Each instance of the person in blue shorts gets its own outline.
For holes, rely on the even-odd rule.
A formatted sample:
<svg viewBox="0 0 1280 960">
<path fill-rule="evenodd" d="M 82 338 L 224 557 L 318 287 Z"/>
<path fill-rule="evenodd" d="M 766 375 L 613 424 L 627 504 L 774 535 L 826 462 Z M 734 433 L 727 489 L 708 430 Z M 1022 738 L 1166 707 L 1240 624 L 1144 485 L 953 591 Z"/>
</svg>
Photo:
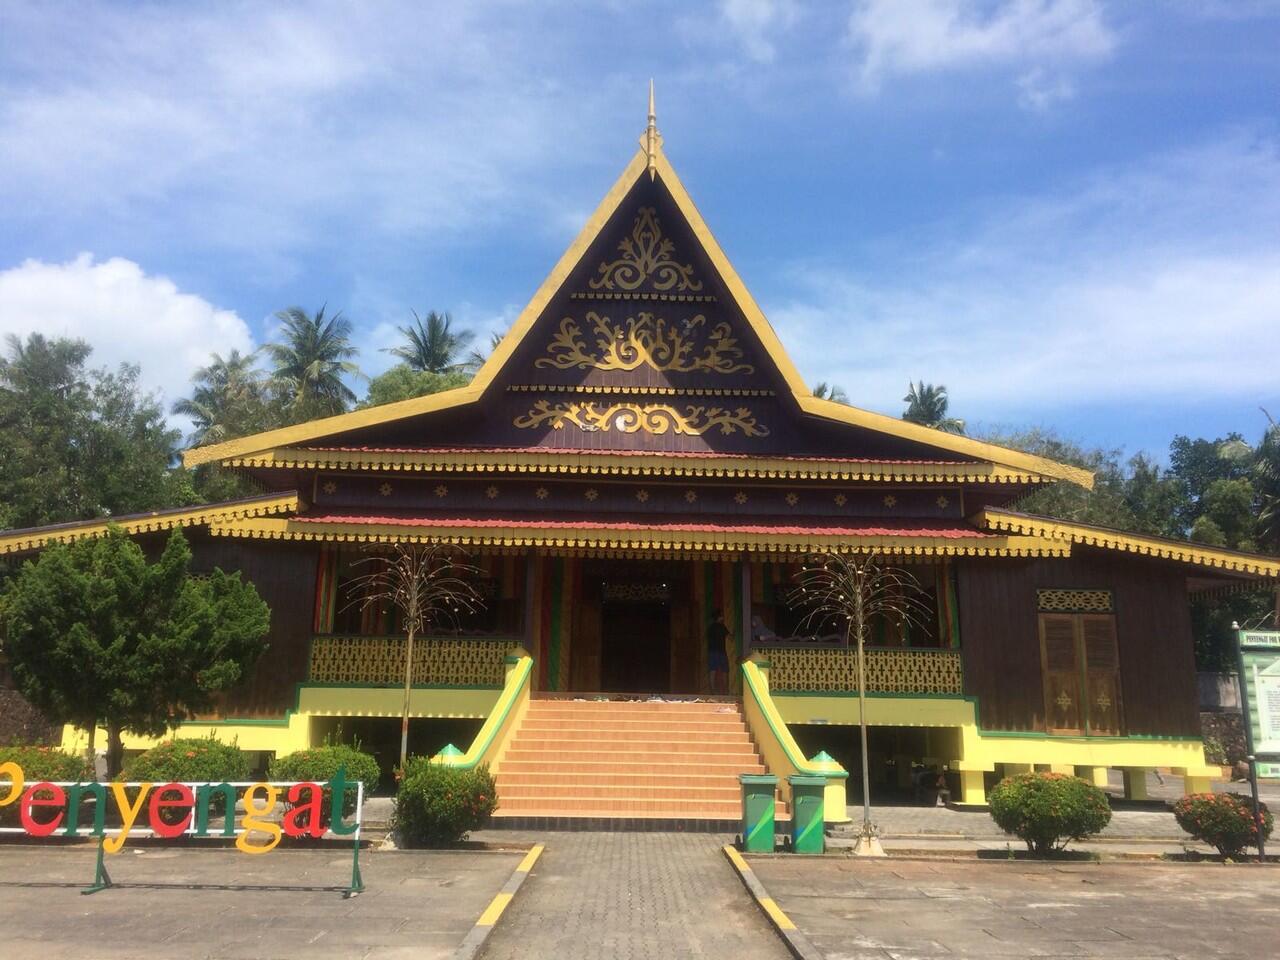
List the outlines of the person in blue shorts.
<svg viewBox="0 0 1280 960">
<path fill-rule="evenodd" d="M 724 623 L 722 611 L 718 609 L 713 612 L 712 621 L 707 632 L 708 669 L 710 674 L 711 694 L 723 694 L 728 692 L 728 671 L 729 667 L 726 649 L 726 643 L 730 634 Z"/>
</svg>

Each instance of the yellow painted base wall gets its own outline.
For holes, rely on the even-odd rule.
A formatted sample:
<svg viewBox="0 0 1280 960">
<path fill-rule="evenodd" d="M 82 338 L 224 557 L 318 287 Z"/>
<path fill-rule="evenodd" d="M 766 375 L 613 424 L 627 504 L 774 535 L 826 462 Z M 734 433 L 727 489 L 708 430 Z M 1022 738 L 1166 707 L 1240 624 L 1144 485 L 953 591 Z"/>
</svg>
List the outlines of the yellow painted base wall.
<svg viewBox="0 0 1280 960">
<path fill-rule="evenodd" d="M 1202 741 L 1181 739 L 1033 736 L 1003 736 L 979 731 L 973 701 L 938 697 L 875 697 L 867 699 L 867 723 L 874 726 L 950 728 L 956 731 L 954 756 L 945 758 L 950 766 L 962 774 L 963 803 L 983 803 L 982 773 L 999 770 L 1006 772 L 1036 768 L 1069 769 L 1096 782 L 1106 769 L 1135 770 L 1166 768 L 1187 779 L 1187 792 L 1204 790 L 1210 780 L 1220 778 L 1220 768 L 1206 764 Z M 773 702 L 787 724 L 857 725 L 861 722 L 857 697 L 792 696 L 773 694 Z"/>
<path fill-rule="evenodd" d="M 323 735 L 311 719 L 330 717 L 382 717 L 398 719 L 402 715 L 403 690 L 392 688 L 304 687 L 299 690 L 298 709 L 279 720 L 253 720 L 199 721 L 180 724 L 164 737 L 143 737 L 127 734 L 123 738 L 125 750 L 147 750 L 164 739 L 212 737 L 226 743 L 235 743 L 241 750 L 272 752 L 279 756 L 319 745 Z M 497 689 L 423 688 L 411 691 L 410 716 L 416 718 L 465 718 L 482 719 L 488 717 L 502 691 Z M 64 750 L 81 752 L 87 748 L 87 732 L 68 725 L 63 729 L 62 746 Z M 95 746 L 100 750 L 106 746 L 106 731 L 98 729 Z"/>
</svg>

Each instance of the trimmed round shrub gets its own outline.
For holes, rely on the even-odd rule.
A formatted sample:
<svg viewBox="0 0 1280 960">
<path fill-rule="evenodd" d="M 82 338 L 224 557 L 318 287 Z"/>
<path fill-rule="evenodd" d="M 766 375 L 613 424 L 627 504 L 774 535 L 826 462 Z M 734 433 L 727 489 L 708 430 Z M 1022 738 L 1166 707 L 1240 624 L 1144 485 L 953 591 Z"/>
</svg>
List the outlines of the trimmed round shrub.
<svg viewBox="0 0 1280 960">
<path fill-rule="evenodd" d="M 469 832 L 482 827 L 497 806 L 495 783 L 486 766 L 467 769 L 431 762 L 428 757 L 411 759 L 399 786 L 395 803 L 395 825 L 407 846 L 437 847 L 450 845 L 465 839 Z"/>
<path fill-rule="evenodd" d="M 158 786 L 170 782 L 232 782 L 248 780 L 250 772 L 249 757 L 236 746 L 209 737 L 167 740 L 126 762 L 120 780 L 152 782 Z M 215 791 L 211 796 L 210 813 L 219 817 L 225 813 L 225 797 L 221 791 Z M 171 808 L 161 810 L 165 822 L 179 823 L 186 815 L 181 809 Z"/>
<path fill-rule="evenodd" d="M 1258 847 L 1258 831 L 1250 797 L 1229 793 L 1200 793 L 1181 797 L 1174 803 L 1174 814 L 1179 826 L 1196 839 L 1214 846 L 1223 857 L 1238 858 L 1246 847 Z M 1263 841 L 1270 837 L 1273 826 L 1273 817 L 1265 804 L 1259 801 L 1263 819 Z"/>
<path fill-rule="evenodd" d="M 1101 789 L 1078 777 L 1052 773 L 1025 773 L 1003 779 L 991 792 L 989 802 L 991 815 L 1000 828 L 1021 838 L 1033 854 L 1046 855 L 1062 850 L 1070 840 L 1082 840 L 1103 830 L 1112 818 L 1108 799 Z"/>
<path fill-rule="evenodd" d="M 0 763 L 14 762 L 22 769 L 27 786 L 40 781 L 56 782 L 61 781 L 92 781 L 94 772 L 83 754 L 70 754 L 50 747 L 38 746 L 9 746 L 0 748 Z M 0 826 L 11 827 L 20 825 L 19 802 L 15 802 L 0 808 Z M 7 793 L 9 789 L 9 781 L 0 782 L 0 792 Z"/>
<path fill-rule="evenodd" d="M 363 782 L 366 800 L 379 781 L 381 770 L 377 760 L 371 755 L 360 750 L 357 745 L 326 745 L 293 753 L 271 760 L 268 769 L 269 779 L 283 781 L 311 781 L 321 783 L 331 780 L 339 770 L 345 768 L 345 779 L 351 785 L 343 799 L 343 817 L 349 817 L 355 812 L 357 792 L 354 788 L 356 781 Z M 326 825 L 332 823 L 332 789 L 325 788 L 321 818 Z"/>
</svg>

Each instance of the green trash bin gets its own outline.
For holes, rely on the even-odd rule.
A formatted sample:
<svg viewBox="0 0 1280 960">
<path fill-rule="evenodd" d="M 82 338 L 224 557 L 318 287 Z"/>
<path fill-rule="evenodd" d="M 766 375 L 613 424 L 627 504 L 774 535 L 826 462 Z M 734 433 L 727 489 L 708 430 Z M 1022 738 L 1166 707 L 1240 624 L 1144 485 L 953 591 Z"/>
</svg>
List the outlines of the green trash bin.
<svg viewBox="0 0 1280 960">
<path fill-rule="evenodd" d="M 825 846 L 824 825 L 825 790 L 827 783 L 827 777 L 816 775 L 795 775 L 787 777 L 791 790 L 791 847 L 793 852 L 805 854 L 823 854 Z"/>
<path fill-rule="evenodd" d="M 744 852 L 770 853 L 774 850 L 775 834 L 775 796 L 778 777 L 769 774 L 761 775 L 740 774 L 739 778 L 742 789 L 743 810 L 742 847 Z"/>
</svg>

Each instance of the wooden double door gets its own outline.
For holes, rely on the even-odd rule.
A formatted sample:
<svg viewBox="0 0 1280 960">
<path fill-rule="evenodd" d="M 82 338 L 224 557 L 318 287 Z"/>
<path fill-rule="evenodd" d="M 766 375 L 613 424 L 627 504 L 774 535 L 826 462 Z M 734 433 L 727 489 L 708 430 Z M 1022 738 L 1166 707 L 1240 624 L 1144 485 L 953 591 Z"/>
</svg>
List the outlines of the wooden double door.
<svg viewBox="0 0 1280 960">
<path fill-rule="evenodd" d="M 701 637 L 697 628 L 692 592 L 693 563 L 680 561 L 601 560 L 590 563 L 584 570 L 577 621 L 582 625 L 572 649 L 571 682 L 574 690 L 619 693 L 702 693 L 704 668 L 699 657 Z"/>
</svg>

